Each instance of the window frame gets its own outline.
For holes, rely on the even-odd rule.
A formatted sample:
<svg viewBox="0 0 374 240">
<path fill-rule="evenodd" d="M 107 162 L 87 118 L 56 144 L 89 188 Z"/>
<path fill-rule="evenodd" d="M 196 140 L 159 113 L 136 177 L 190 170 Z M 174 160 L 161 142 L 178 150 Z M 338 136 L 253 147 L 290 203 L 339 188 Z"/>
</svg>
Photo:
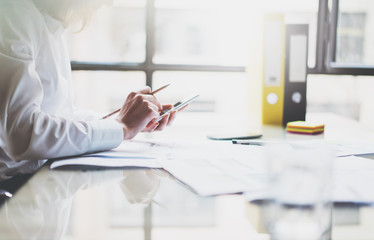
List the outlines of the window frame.
<svg viewBox="0 0 374 240">
<path fill-rule="evenodd" d="M 156 64 L 152 61 L 155 53 L 155 10 L 156 12 L 155 4 L 155 0 L 146 0 L 146 54 L 144 62 L 140 63 L 122 62 L 105 62 L 103 63 L 83 61 L 71 61 L 71 66 L 73 71 L 77 71 L 81 70 L 86 71 L 141 71 L 145 73 L 146 77 L 146 85 L 152 87 L 153 83 L 153 73 L 157 71 L 193 71 L 216 72 L 246 72 L 246 66 L 228 66 L 206 65 L 197 65 L 175 64 Z"/>
<path fill-rule="evenodd" d="M 153 73 L 157 71 L 189 71 L 222 72 L 246 72 L 246 66 L 227 66 L 205 65 L 164 64 L 156 64 L 152 61 L 155 51 L 155 0 L 146 0 L 146 52 L 145 61 L 141 63 L 121 62 L 109 62 L 105 63 L 82 61 L 71 61 L 72 70 L 98 71 L 143 71 L 146 75 L 146 86 L 152 86 L 153 82 Z M 308 67 L 308 74 L 352 75 L 374 75 L 374 66 L 366 65 L 358 65 L 340 64 L 335 62 L 337 28 L 339 12 L 339 0 L 319 0 L 317 27 L 316 52 L 316 56 L 315 67 L 311 68 Z"/>
<path fill-rule="evenodd" d="M 338 22 L 339 12 L 339 0 L 319 0 L 318 18 L 317 27 L 316 67 L 307 69 L 309 74 L 321 74 L 344 75 L 374 75 L 374 66 L 369 65 L 349 64 L 340 64 L 335 61 L 336 53 L 336 42 Z"/>
</svg>

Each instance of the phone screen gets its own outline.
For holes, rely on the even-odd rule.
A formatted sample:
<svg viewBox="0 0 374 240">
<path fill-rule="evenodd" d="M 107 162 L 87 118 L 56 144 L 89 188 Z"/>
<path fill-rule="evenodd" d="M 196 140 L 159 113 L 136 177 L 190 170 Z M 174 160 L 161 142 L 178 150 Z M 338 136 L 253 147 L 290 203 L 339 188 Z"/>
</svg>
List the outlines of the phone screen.
<svg viewBox="0 0 374 240">
<path fill-rule="evenodd" d="M 168 114 L 169 114 L 174 111 L 176 111 L 182 108 L 195 100 L 199 97 L 199 94 L 198 94 L 190 98 L 187 99 L 187 100 L 180 102 L 176 102 L 178 103 L 174 104 L 173 108 L 172 108 L 169 110 L 161 114 L 161 115 L 158 120 L 158 121 L 162 120 L 162 118 Z"/>
</svg>

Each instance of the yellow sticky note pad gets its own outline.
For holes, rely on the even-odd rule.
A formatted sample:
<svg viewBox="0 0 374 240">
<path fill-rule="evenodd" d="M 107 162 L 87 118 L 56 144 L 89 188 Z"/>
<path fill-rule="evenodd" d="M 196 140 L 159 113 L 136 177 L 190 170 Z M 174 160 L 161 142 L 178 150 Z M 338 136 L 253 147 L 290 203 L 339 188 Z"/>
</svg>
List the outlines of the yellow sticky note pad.
<svg viewBox="0 0 374 240">
<path fill-rule="evenodd" d="M 288 122 L 287 124 L 286 131 L 289 132 L 295 133 L 310 134 L 316 134 L 324 132 L 324 124 L 318 123 L 309 122 L 303 121 L 295 121 L 293 122 Z"/>
</svg>

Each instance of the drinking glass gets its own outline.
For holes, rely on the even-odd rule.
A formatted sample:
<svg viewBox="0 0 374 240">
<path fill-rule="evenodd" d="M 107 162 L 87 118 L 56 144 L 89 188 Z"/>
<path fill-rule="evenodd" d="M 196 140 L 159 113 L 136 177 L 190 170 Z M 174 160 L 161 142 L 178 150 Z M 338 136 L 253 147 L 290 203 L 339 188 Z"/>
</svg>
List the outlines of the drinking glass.
<svg viewBox="0 0 374 240">
<path fill-rule="evenodd" d="M 269 146 L 267 157 L 269 173 L 268 185 L 269 193 L 269 200 L 266 207 L 265 216 L 265 225 L 270 235 L 272 240 L 314 240 L 329 239 L 331 232 L 331 213 L 332 209 L 331 194 L 331 184 L 332 162 L 333 154 L 331 150 L 326 147 L 309 147 L 301 145 L 296 146 L 286 145 L 278 145 L 276 146 Z"/>
</svg>

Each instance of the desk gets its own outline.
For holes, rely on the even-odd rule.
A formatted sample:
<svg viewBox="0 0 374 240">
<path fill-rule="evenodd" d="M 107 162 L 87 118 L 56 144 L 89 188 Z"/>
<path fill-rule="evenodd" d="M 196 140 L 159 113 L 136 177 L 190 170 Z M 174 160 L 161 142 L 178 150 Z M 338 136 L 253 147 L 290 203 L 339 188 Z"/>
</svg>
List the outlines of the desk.
<svg viewBox="0 0 374 240">
<path fill-rule="evenodd" d="M 46 164 L 17 192 L 13 198 L 0 208 L 0 239 L 135 239 L 179 239 L 268 239 L 268 235 L 259 233 L 261 229 L 259 222 L 261 215 L 261 208 L 247 203 L 242 195 L 230 195 L 205 198 L 199 197 L 167 173 L 161 170 L 137 170 L 133 169 L 123 170 L 89 171 L 51 171 Z M 333 230 L 333 240 L 340 240 L 356 239 L 364 240 L 374 239 L 374 230 L 371 226 L 374 221 L 374 209 L 370 206 L 338 206 L 334 212 L 335 220 Z M 346 139 L 347 137 L 374 140 L 374 133 L 364 128 L 356 122 L 336 116 L 325 117 L 326 121 L 326 131 L 324 135 L 311 136 L 311 138 Z M 300 138 L 300 135 L 288 134 L 280 127 L 263 126 L 264 139 L 277 139 L 281 138 L 294 139 Z M 170 131 L 163 135 L 157 132 L 156 137 L 166 137 L 175 133 Z M 175 127 L 175 131 L 187 132 L 186 129 Z M 342 131 L 341 126 L 350 127 Z M 190 129 L 191 138 L 198 136 L 192 134 Z M 322 116 L 314 115 L 314 119 Z"/>
</svg>

